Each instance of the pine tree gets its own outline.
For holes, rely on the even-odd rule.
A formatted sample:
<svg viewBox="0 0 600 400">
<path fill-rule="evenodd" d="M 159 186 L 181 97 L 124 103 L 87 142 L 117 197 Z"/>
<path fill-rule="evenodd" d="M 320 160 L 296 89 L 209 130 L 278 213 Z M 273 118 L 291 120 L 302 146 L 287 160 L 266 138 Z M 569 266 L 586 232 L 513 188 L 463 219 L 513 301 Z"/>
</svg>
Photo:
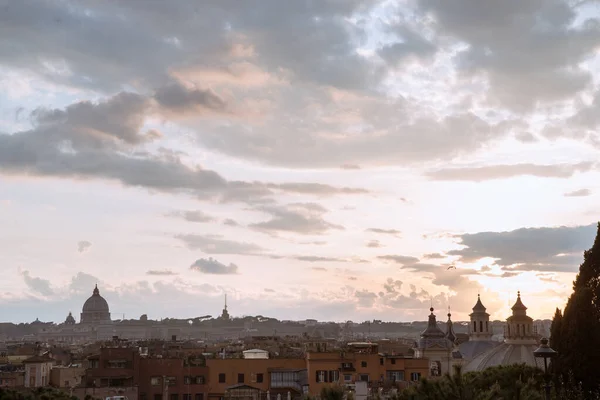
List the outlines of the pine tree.
<svg viewBox="0 0 600 400">
<path fill-rule="evenodd" d="M 559 332 L 552 332 L 558 336 L 559 344 L 556 339 L 551 342 L 561 351 L 555 361 L 562 374 L 572 373 L 576 381 L 581 383 L 585 390 L 596 390 L 600 385 L 600 370 L 597 366 L 597 362 L 600 358 L 600 224 L 599 222 L 597 236 L 591 249 L 584 252 L 584 260 L 580 267 L 579 272 L 574 282 L 573 291 L 564 310 L 561 321 L 555 324 L 561 326 Z"/>
</svg>

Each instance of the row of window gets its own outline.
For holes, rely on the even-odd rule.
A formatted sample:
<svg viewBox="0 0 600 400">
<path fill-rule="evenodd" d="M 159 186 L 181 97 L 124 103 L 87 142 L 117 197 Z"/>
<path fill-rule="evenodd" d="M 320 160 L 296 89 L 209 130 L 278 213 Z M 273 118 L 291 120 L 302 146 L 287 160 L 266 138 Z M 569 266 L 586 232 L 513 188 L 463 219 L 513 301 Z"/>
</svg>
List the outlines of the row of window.
<svg viewBox="0 0 600 400">
<path fill-rule="evenodd" d="M 480 333 L 484 332 L 483 325 L 483 321 L 479 321 L 479 331 Z M 478 332 L 477 327 L 477 321 L 473 321 L 473 332 Z M 489 332 L 489 326 L 488 322 L 490 321 L 485 321 L 485 332 Z"/>
<path fill-rule="evenodd" d="M 182 394 L 181 396 L 177 393 L 172 393 L 164 400 L 204 400 L 204 393 L 197 393 L 193 395 L 191 394 Z M 151 400 L 163 400 L 163 394 L 154 394 Z M 139 395 L 139 400 L 148 400 L 148 396 L 144 393 Z"/>
<path fill-rule="evenodd" d="M 339 371 L 335 370 L 317 370 L 316 373 L 316 383 L 335 383 L 339 381 Z M 405 371 L 387 371 L 386 379 L 393 381 L 405 381 Z M 410 381 L 417 381 L 421 379 L 421 374 L 417 372 L 412 372 L 410 375 Z M 370 380 L 369 374 L 357 374 L 358 381 L 362 381 L 369 382 Z M 344 374 L 343 377 L 345 383 L 349 383 L 353 381 L 353 374 Z M 381 378 L 383 381 L 383 374 Z"/>
<path fill-rule="evenodd" d="M 349 369 L 353 368 L 353 363 L 342 363 L 342 369 Z M 361 361 L 360 364 L 361 368 L 367 368 L 368 364 L 367 361 Z M 385 358 L 381 358 L 379 359 L 380 365 L 384 365 L 385 361 Z M 396 364 L 396 359 L 394 358 L 390 358 L 390 363 L 394 365 Z"/>
<path fill-rule="evenodd" d="M 202 385 L 206 383 L 206 380 L 204 376 L 184 376 L 184 384 L 186 385 L 195 384 Z M 151 377 L 151 386 L 157 386 L 161 385 L 162 381 L 162 377 L 158 376 L 154 376 L 156 377 Z M 164 378 L 168 386 L 173 386 L 177 384 L 177 380 L 176 377 L 169 376 Z"/>
<path fill-rule="evenodd" d="M 250 377 L 250 382 L 253 383 L 263 383 L 264 381 L 264 377 L 263 373 L 255 373 L 257 374 L 252 373 Z M 235 383 L 241 384 L 245 383 L 245 374 L 243 373 L 238 373 L 237 376 L 237 382 Z M 226 374 L 224 373 L 219 373 L 218 378 L 218 382 L 221 383 L 227 383 Z"/>
</svg>

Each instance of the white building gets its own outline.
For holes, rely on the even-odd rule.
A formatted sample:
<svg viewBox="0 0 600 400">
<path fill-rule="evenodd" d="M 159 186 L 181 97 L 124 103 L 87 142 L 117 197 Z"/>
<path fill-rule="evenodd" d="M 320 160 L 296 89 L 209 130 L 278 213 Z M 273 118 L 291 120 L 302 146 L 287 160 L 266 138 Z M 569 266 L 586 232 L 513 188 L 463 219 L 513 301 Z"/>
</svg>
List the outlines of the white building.
<svg viewBox="0 0 600 400">
<path fill-rule="evenodd" d="M 251 349 L 249 350 L 243 351 L 243 355 L 244 359 L 268 359 L 269 355 L 268 351 L 263 350 L 259 349 Z"/>
<path fill-rule="evenodd" d="M 46 386 L 50 384 L 50 376 L 52 367 L 54 364 L 54 360 L 47 355 L 40 356 L 33 356 L 23 361 L 25 368 L 25 375 L 24 386 L 32 388 Z"/>
</svg>

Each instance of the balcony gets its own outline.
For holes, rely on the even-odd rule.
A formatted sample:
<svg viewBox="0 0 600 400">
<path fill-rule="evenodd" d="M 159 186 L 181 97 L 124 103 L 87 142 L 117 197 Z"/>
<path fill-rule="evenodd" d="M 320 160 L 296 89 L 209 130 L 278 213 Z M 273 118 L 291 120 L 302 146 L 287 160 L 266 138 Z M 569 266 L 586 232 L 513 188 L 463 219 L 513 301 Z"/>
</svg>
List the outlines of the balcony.
<svg viewBox="0 0 600 400">
<path fill-rule="evenodd" d="M 270 389 L 292 389 L 297 391 L 301 393 L 302 391 L 302 385 L 297 381 L 289 381 L 285 380 L 287 381 L 271 381 Z"/>
</svg>

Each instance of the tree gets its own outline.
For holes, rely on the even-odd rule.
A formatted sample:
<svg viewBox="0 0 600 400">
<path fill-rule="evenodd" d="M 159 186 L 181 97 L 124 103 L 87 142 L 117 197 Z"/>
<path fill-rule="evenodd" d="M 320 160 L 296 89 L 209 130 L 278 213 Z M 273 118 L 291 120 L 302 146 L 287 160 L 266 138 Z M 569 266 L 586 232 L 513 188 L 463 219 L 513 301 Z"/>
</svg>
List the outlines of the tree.
<svg viewBox="0 0 600 400">
<path fill-rule="evenodd" d="M 576 382 L 580 382 L 584 390 L 589 391 L 598 389 L 600 385 L 600 369 L 596 367 L 597 361 L 600 357 L 600 223 L 598 223 L 598 231 L 593 246 L 588 250 L 584 252 L 584 259 L 573 285 L 573 292 L 569 298 L 563 314 L 557 313 L 553 321 L 552 335 L 554 336 L 552 344 L 559 353 L 554 362 L 556 366 L 552 369 L 560 374 L 563 381 L 567 378 L 566 374 L 571 374 Z"/>
<path fill-rule="evenodd" d="M 560 354 L 564 354 L 564 341 L 562 338 L 563 320 L 563 316 L 561 310 L 557 307 L 551 324 L 550 333 L 550 346 Z M 560 363 L 560 358 L 555 358 L 557 359 L 553 360 L 550 366 L 551 371 L 556 375 L 562 370 Z M 559 384 L 558 378 L 555 381 L 555 385 Z"/>
</svg>

